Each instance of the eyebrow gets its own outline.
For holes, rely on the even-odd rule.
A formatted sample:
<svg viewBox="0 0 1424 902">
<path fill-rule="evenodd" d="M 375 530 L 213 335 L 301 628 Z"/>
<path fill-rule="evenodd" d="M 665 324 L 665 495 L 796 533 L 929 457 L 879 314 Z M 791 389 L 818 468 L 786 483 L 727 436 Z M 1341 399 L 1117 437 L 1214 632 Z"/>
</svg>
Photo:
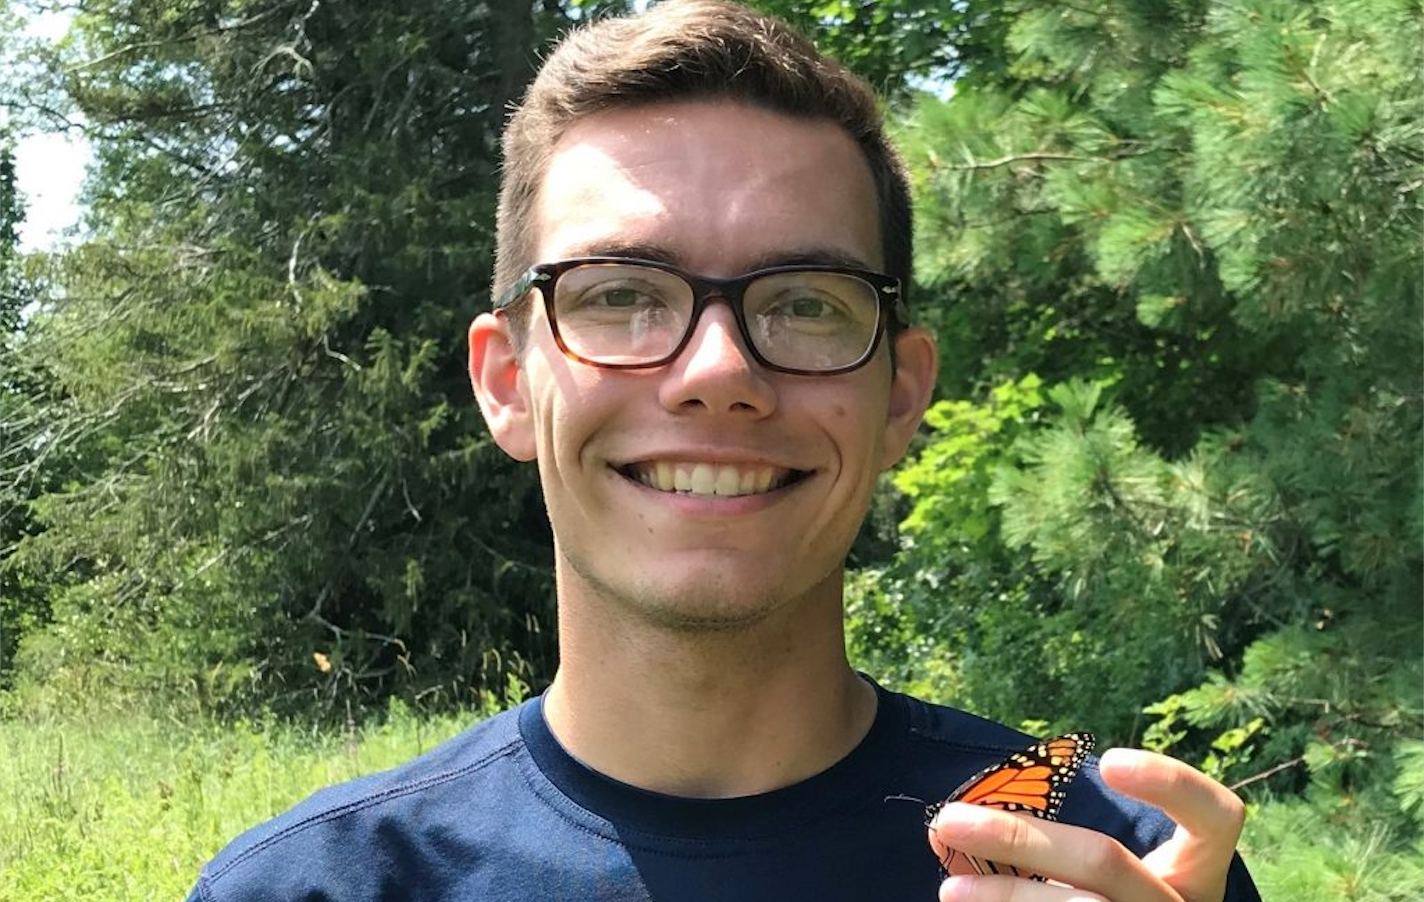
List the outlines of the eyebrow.
<svg viewBox="0 0 1424 902">
<path fill-rule="evenodd" d="M 743 271 L 748 272 L 779 266 L 803 265 L 841 267 L 866 270 L 876 270 L 867 260 L 834 249 L 814 247 L 801 249 L 770 251 L 755 259 Z M 591 243 L 570 248 L 568 257 L 617 257 L 646 260 L 686 268 L 680 255 L 664 245 L 644 242 L 614 242 Z"/>
<path fill-rule="evenodd" d="M 876 269 L 864 259 L 832 249 L 824 248 L 809 248 L 801 250 L 771 252 L 756 259 L 750 269 L 757 270 L 776 266 L 807 265 L 841 267 L 868 270 Z"/>
<path fill-rule="evenodd" d="M 568 259 L 590 257 L 614 257 L 647 260 L 677 266 L 677 255 L 664 246 L 653 243 L 608 241 L 598 241 L 574 246 L 568 249 L 563 258 Z"/>
</svg>

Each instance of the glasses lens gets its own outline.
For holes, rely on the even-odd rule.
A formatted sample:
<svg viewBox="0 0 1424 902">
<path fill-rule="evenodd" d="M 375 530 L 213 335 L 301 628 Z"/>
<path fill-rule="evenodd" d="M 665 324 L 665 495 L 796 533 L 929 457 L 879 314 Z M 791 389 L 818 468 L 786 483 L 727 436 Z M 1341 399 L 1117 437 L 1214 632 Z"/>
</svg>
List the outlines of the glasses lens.
<svg viewBox="0 0 1424 902">
<path fill-rule="evenodd" d="M 663 359 L 676 348 L 688 326 L 693 305 L 691 286 L 678 276 L 651 267 L 623 264 L 585 264 L 565 272 L 555 285 L 555 313 L 559 335 L 567 349 L 582 358 L 603 364 L 624 365 L 646 363 Z"/>
<path fill-rule="evenodd" d="M 578 357 L 597 364 L 634 366 L 662 362 L 676 350 L 689 330 L 695 304 L 693 287 L 681 276 L 652 266 L 626 263 L 586 263 L 565 271 L 555 284 L 555 327 L 564 347 Z M 856 365 L 872 350 L 878 331 L 881 306 L 876 287 L 854 275 L 815 270 L 778 272 L 759 276 L 746 285 L 742 298 L 743 316 L 757 353 L 770 365 L 811 372 L 835 370 Z"/>
<path fill-rule="evenodd" d="M 875 287 L 857 277 L 845 274 L 810 271 L 771 274 L 752 281 L 744 295 L 744 308 L 748 328 L 759 353 L 773 365 L 811 371 L 830 370 L 858 363 L 872 347 L 878 331 L 880 304 Z"/>
</svg>

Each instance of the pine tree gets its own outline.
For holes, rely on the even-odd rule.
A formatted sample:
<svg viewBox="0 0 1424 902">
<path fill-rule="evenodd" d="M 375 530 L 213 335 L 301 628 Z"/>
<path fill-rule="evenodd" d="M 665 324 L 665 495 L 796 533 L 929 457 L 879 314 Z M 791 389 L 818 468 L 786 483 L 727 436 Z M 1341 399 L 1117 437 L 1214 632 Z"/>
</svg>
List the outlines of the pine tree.
<svg viewBox="0 0 1424 902">
<path fill-rule="evenodd" d="M 876 636 L 935 635 L 903 674 L 995 715 L 1096 730 L 1184 755 L 1263 805 L 1245 842 L 1267 898 L 1413 899 L 1421 889 L 1419 735 L 1424 726 L 1421 489 L 1421 188 L 1421 61 L 1417 2 L 1350 0 L 1151 3 L 1119 0 L 1090 8 L 1042 2 L 1008 4 L 1010 63 L 1002 77 L 964 80 L 948 102 L 923 99 L 905 126 L 919 202 L 921 302 L 940 336 L 948 399 L 934 410 L 930 440 L 897 479 L 913 500 L 902 562 L 859 585 L 857 643 L 889 661 Z"/>
<path fill-rule="evenodd" d="M 7 134 L 0 141 L 0 687 L 8 683 L 10 674 L 5 664 L 14 658 L 20 634 L 47 618 L 46 592 L 11 562 L 21 540 L 37 530 L 28 505 L 42 489 L 34 478 L 37 467 L 36 449 L 21 439 L 36 420 L 37 401 L 43 389 L 35 371 L 16 353 L 25 329 L 28 294 L 22 274 L 22 256 L 19 249 L 19 227 L 24 217 L 24 203 L 17 186 L 14 148 Z"/>
<path fill-rule="evenodd" d="M 53 623 L 26 641 L 25 667 L 59 697 L 97 681 L 144 695 L 160 687 L 216 701 L 247 697 L 294 705 L 376 697 L 395 691 L 448 701 L 550 669 L 548 553 L 533 474 L 512 464 L 489 442 L 470 397 L 460 349 L 467 319 L 488 301 L 497 138 L 508 105 L 532 70 L 535 47 L 563 17 L 527 3 L 354 5 L 285 2 L 150 4 L 116 1 L 87 5 L 50 66 L 56 95 L 83 113 L 98 159 L 87 193 L 89 238 L 70 251 L 26 341 L 57 379 L 47 425 L 28 441 L 85 450 L 82 470 L 33 505 L 44 528 L 18 551 L 28 568 L 53 577 Z"/>
</svg>

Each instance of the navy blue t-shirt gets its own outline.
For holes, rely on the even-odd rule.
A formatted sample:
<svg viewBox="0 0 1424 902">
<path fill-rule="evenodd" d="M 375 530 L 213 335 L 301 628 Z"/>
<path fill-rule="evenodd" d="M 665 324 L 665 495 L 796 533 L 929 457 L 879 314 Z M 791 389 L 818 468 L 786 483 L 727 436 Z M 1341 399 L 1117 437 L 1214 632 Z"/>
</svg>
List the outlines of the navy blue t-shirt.
<svg viewBox="0 0 1424 902">
<path fill-rule="evenodd" d="M 204 868 L 189 902 L 257 902 L 415 900 L 426 902 L 482 902 L 574 900 L 581 902 L 747 902 L 804 899 L 820 902 L 932 902 L 936 897 L 940 868 L 927 843 L 921 805 L 885 798 L 897 794 L 937 801 L 978 770 L 1027 745 L 1030 738 L 1006 727 L 947 707 L 934 706 L 878 687 L 879 707 L 869 734 L 847 757 L 814 778 L 764 794 L 730 799 L 687 799 L 650 792 L 604 777 L 568 755 L 547 728 L 540 698 L 489 719 L 404 766 L 320 791 L 290 811 L 241 835 Z M 1092 759 L 1069 787 L 1060 820 L 1108 832 L 1139 856 L 1169 837 L 1174 826 L 1161 812 L 1107 790 Z M 1254 902 L 1259 898 L 1239 858 L 1233 867 L 1227 902 Z"/>
</svg>

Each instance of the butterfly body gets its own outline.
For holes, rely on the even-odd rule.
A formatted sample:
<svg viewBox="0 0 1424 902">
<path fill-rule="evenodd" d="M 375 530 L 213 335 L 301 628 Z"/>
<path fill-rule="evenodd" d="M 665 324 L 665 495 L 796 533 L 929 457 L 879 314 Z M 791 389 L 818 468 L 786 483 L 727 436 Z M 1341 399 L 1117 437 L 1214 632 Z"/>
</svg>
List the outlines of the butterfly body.
<svg viewBox="0 0 1424 902">
<path fill-rule="evenodd" d="M 930 824 L 942 807 L 953 802 L 964 802 L 1056 821 L 1066 794 L 1066 789 L 1095 745 L 1095 738 L 1090 733 L 1068 733 L 1038 742 L 981 771 L 963 783 L 941 802 L 926 806 L 926 826 Z M 1043 877 L 1010 865 L 995 862 L 945 847 L 932 829 L 929 833 L 929 842 L 940 862 L 943 873 L 948 874 L 955 857 L 961 854 L 978 874 L 1007 874 L 1042 881 Z"/>
</svg>

